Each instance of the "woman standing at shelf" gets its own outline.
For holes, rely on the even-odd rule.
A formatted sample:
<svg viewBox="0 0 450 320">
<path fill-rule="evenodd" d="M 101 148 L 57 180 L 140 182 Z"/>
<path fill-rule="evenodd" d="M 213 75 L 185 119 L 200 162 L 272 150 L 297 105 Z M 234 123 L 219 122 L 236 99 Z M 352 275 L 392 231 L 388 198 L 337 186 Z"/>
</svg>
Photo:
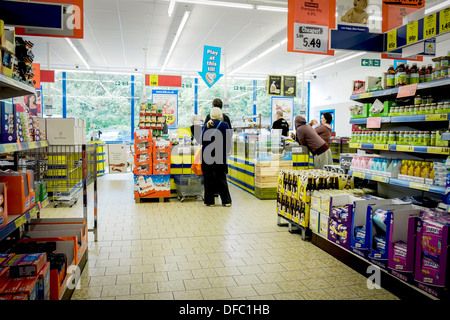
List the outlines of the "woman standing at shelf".
<svg viewBox="0 0 450 320">
<path fill-rule="evenodd" d="M 328 144 L 331 137 L 332 127 L 331 128 L 332 118 L 333 120 L 332 115 L 328 112 L 326 112 L 321 115 L 321 125 L 316 128 L 315 129 L 315 130 L 320 137 Z"/>
<path fill-rule="evenodd" d="M 231 198 L 228 187 L 227 178 L 228 169 L 227 160 L 227 155 L 231 147 L 231 137 L 232 133 L 227 123 L 223 121 L 223 117 L 221 109 L 217 107 L 212 107 L 210 114 L 210 119 L 204 126 L 201 139 L 202 143 L 202 168 L 204 179 L 204 203 L 208 206 L 215 206 L 215 199 L 216 187 L 219 194 L 223 206 L 231 207 Z"/>
<path fill-rule="evenodd" d="M 312 154 L 314 158 L 314 169 L 323 169 L 324 165 L 332 165 L 332 156 L 331 151 L 328 145 L 317 133 L 311 126 L 307 125 L 306 119 L 302 116 L 297 116 L 294 121 L 296 132 L 296 140 L 299 144 L 307 147 Z"/>
</svg>

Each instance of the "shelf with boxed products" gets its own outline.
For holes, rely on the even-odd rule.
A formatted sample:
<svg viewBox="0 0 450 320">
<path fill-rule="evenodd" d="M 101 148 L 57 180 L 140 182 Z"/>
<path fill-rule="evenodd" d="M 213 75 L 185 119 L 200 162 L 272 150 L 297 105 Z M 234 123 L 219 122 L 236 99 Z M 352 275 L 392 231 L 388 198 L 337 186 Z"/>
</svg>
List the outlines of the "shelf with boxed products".
<svg viewBox="0 0 450 320">
<path fill-rule="evenodd" d="M 39 148 L 48 147 L 48 141 L 44 140 L 46 141 L 38 141 L 26 142 L 14 143 L 0 144 L 0 154 L 5 153 L 10 153 L 14 152 L 30 150 Z"/>
<path fill-rule="evenodd" d="M 391 116 L 381 118 L 381 123 L 398 123 L 417 122 L 421 122 L 444 121 L 448 121 L 450 118 L 450 114 L 446 113 L 435 113 L 431 114 L 407 115 Z M 350 124 L 367 124 L 367 118 L 355 118 L 350 120 Z"/>
<path fill-rule="evenodd" d="M 372 102 L 376 99 L 391 99 L 396 97 L 399 91 L 399 87 L 388 89 L 365 93 L 351 95 L 350 99 L 359 102 L 363 103 Z M 420 93 L 421 91 L 438 90 L 445 90 L 450 88 L 450 78 L 446 78 L 444 79 L 440 79 L 426 82 L 418 83 L 416 92 Z"/>
<path fill-rule="evenodd" d="M 48 197 L 41 202 L 39 202 L 30 209 L 20 215 L 8 215 L 8 221 L 6 225 L 2 228 L 0 228 L 0 240 L 4 239 L 15 230 L 20 227 L 24 225 L 34 218 L 39 214 L 41 210 L 48 206 L 50 202 Z"/>
<path fill-rule="evenodd" d="M 444 146 L 440 147 L 432 146 L 424 146 L 404 145 L 388 144 L 366 143 L 361 143 L 351 142 L 349 145 L 350 148 L 361 149 L 379 150 L 392 151 L 404 152 L 425 153 L 443 155 L 450 155 L 450 148 Z"/>
</svg>

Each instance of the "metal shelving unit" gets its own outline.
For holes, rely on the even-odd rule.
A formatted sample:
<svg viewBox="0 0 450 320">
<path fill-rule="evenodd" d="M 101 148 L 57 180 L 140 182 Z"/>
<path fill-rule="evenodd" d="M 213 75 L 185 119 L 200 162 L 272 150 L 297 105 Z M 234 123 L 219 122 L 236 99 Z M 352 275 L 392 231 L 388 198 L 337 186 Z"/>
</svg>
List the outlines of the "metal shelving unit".
<svg viewBox="0 0 450 320">
<path fill-rule="evenodd" d="M 6 76 L 0 73 L 0 100 L 26 95 L 35 94 L 36 92 L 34 88 L 28 85 Z"/>
</svg>

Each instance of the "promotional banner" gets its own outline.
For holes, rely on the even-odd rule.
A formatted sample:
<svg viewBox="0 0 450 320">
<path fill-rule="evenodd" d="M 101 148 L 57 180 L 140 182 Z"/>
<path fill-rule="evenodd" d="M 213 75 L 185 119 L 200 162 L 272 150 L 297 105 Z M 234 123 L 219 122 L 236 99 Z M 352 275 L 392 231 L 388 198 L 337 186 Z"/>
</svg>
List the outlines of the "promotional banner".
<svg viewBox="0 0 450 320">
<path fill-rule="evenodd" d="M 336 22 L 338 30 L 381 33 L 382 25 L 382 0 L 336 0 Z"/>
<path fill-rule="evenodd" d="M 110 144 L 109 143 L 108 148 L 109 173 L 126 173 L 127 171 L 127 159 L 126 144 Z"/>
<path fill-rule="evenodd" d="M 152 90 L 152 102 L 157 105 L 158 109 L 162 110 L 162 114 L 165 115 L 167 124 L 169 129 L 176 129 L 178 124 L 178 90 Z"/>
<path fill-rule="evenodd" d="M 182 77 L 180 76 L 157 75 L 152 75 L 148 74 L 146 75 L 145 76 L 145 85 L 148 86 L 153 86 L 172 87 L 182 87 Z"/>
<path fill-rule="evenodd" d="M 36 94 L 26 95 L 28 96 L 15 97 L 13 98 L 13 102 L 16 108 L 17 113 L 18 112 L 27 112 L 32 116 L 42 117 L 42 108 L 41 95 L 41 91 L 40 89 L 36 89 Z"/>
<path fill-rule="evenodd" d="M 199 74 L 208 86 L 208 87 L 212 87 L 224 74 L 220 74 L 221 47 L 204 46 L 202 70 Z"/>
<path fill-rule="evenodd" d="M 334 51 L 329 49 L 329 29 L 334 28 L 336 19 L 335 15 L 336 7 L 336 0 L 288 0 L 288 37 L 287 50 L 291 52 L 303 52 L 330 55 L 334 55 Z"/>
<path fill-rule="evenodd" d="M 84 39 L 84 0 L 31 0 L 27 1 L 1 1 L 0 8 L 0 19 L 2 19 L 7 23 L 16 26 L 15 31 L 16 35 L 29 36 L 55 37 L 80 39 Z"/>
<path fill-rule="evenodd" d="M 382 32 L 387 34 L 387 51 L 395 50 L 397 46 L 396 40 L 397 36 L 395 28 L 397 28 L 403 25 L 403 19 L 406 15 L 410 14 L 424 6 L 424 1 L 410 1 L 395 0 L 391 1 L 383 1 L 382 8 L 382 14 L 383 18 L 382 23 Z M 409 28 L 409 32 L 411 37 L 411 42 L 416 34 L 416 28 L 417 26 L 414 22 Z M 401 54 L 395 54 L 389 53 L 387 54 L 382 54 L 382 58 L 395 59 L 401 57 Z M 423 57 L 420 56 L 415 59 L 410 58 L 407 60 L 418 61 L 423 61 Z"/>
<path fill-rule="evenodd" d="M 282 88 L 282 76 L 280 75 L 269 75 L 268 80 L 268 95 L 279 96 L 281 96 Z"/>
<path fill-rule="evenodd" d="M 289 76 L 285 75 L 284 77 L 283 75 L 283 96 L 286 97 L 296 97 L 297 93 L 297 77 L 295 76 Z"/>
<path fill-rule="evenodd" d="M 279 110 L 283 111 L 283 117 L 288 123 L 291 129 L 293 126 L 293 114 L 294 102 L 294 98 L 288 97 L 272 97 L 271 104 L 271 118 L 272 124 L 276 119 L 277 121 L 276 112 Z"/>
</svg>

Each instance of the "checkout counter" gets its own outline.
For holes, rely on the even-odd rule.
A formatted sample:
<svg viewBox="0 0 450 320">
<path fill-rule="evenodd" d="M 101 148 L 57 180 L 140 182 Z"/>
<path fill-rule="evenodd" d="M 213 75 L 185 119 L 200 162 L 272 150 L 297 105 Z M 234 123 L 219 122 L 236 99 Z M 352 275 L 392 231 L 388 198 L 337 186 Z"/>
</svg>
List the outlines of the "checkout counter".
<svg viewBox="0 0 450 320">
<path fill-rule="evenodd" d="M 261 129 L 250 133 L 235 131 L 233 135 L 232 151 L 228 158 L 228 182 L 261 199 L 276 199 L 277 191 L 277 182 L 279 170 L 302 170 L 313 169 L 313 159 L 306 147 L 302 146 L 290 139 L 285 140 L 277 133 L 272 133 L 264 129 Z M 177 144 L 173 142 L 171 156 L 171 197 L 177 197 L 177 191 L 175 180 L 177 175 L 190 175 L 194 174 L 191 169 L 197 145 L 192 145 L 190 139 L 180 139 Z M 340 153 L 347 153 L 351 151 L 345 138 L 334 138 L 330 141 L 333 157 L 333 162 L 339 164 Z"/>
</svg>

